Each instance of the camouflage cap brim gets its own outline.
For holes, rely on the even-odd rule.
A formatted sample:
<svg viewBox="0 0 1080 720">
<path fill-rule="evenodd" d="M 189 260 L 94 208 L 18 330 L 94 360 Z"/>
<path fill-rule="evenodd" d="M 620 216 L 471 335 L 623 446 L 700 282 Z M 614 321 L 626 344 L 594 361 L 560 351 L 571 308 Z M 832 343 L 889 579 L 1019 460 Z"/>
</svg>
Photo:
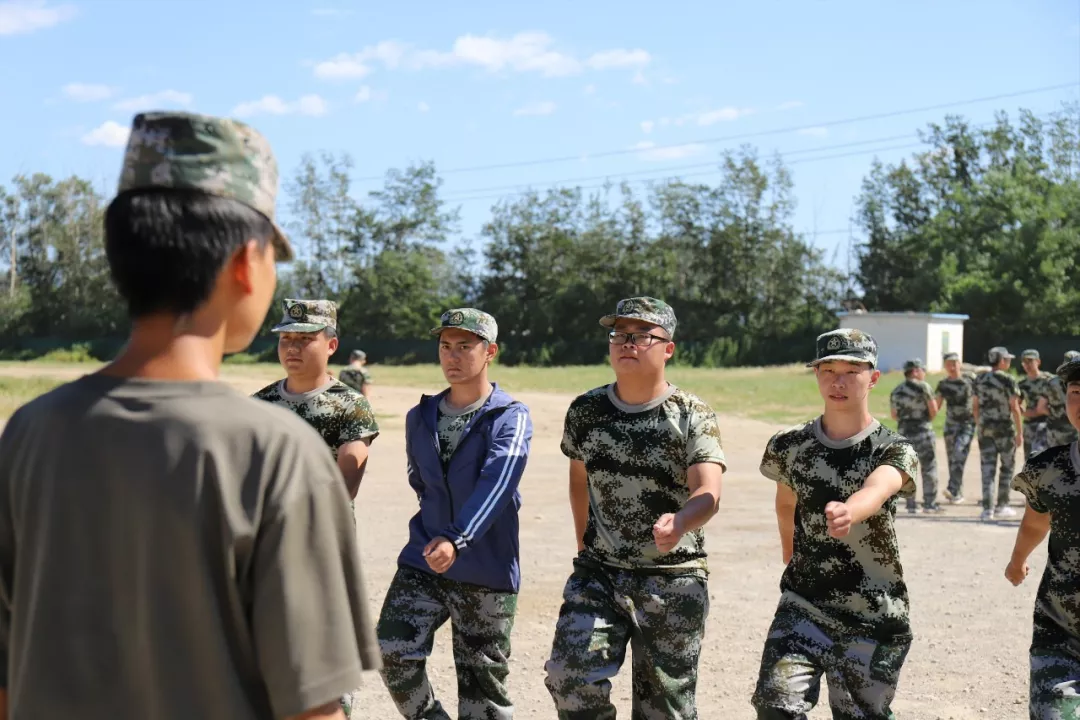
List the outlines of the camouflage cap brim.
<svg viewBox="0 0 1080 720">
<path fill-rule="evenodd" d="M 869 353 L 859 355 L 853 354 L 843 354 L 829 355 L 822 358 L 816 359 L 806 364 L 806 367 L 812 368 L 824 363 L 834 361 L 868 364 L 872 368 L 876 367 L 876 360 L 871 357 Z"/>
<path fill-rule="evenodd" d="M 296 257 L 290 242 L 276 222 L 271 220 L 274 233 L 271 242 L 275 250 L 275 260 L 278 262 L 292 262 Z"/>
<path fill-rule="evenodd" d="M 320 332 L 330 326 L 326 324 L 306 323 L 281 323 L 271 328 L 271 332 L 278 333 L 309 333 Z"/>
<path fill-rule="evenodd" d="M 1065 363 L 1057 368 L 1056 373 L 1061 379 L 1067 382 L 1080 380 L 1080 359 L 1076 359 Z"/>
</svg>

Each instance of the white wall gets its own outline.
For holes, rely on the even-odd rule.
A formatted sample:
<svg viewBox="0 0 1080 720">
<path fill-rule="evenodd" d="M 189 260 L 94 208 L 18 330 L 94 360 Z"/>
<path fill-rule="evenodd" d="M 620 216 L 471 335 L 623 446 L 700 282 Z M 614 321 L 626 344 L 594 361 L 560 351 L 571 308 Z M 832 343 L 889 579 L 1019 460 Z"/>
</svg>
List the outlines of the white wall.
<svg viewBox="0 0 1080 720">
<path fill-rule="evenodd" d="M 878 343 L 879 363 L 878 368 L 885 372 L 902 369 L 904 362 L 914 358 L 921 358 L 925 362 L 933 360 L 928 357 L 928 326 L 930 318 L 923 316 L 877 316 L 870 314 L 851 314 L 840 318 L 841 327 L 856 328 L 872 335 Z M 936 360 L 939 367 L 941 363 L 940 352 Z"/>
<path fill-rule="evenodd" d="M 927 327 L 926 356 L 927 369 L 932 372 L 941 370 L 943 366 L 942 355 L 947 352 L 957 352 L 963 359 L 963 323 L 955 321 L 931 319 Z"/>
</svg>

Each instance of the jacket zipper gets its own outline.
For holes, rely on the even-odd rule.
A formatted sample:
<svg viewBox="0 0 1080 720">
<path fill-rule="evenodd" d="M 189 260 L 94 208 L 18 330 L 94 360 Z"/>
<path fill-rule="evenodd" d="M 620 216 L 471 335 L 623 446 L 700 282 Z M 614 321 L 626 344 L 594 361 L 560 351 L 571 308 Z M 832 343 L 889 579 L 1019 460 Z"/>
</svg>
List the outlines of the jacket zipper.
<svg viewBox="0 0 1080 720">
<path fill-rule="evenodd" d="M 452 489 L 450 485 L 447 473 L 447 469 L 449 466 L 449 458 L 444 467 L 441 461 L 441 449 L 439 445 L 438 432 L 437 430 L 432 438 L 437 457 L 440 459 L 440 462 L 444 484 L 449 498 L 450 520 L 453 524 L 455 517 L 453 495 Z M 453 451 L 456 452 L 457 448 Z"/>
</svg>

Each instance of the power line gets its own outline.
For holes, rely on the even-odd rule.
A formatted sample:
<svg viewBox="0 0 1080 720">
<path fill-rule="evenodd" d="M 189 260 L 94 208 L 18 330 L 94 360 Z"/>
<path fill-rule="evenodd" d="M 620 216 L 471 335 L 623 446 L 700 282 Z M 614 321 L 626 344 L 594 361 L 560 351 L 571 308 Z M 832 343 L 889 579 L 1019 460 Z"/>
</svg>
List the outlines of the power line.
<svg viewBox="0 0 1080 720">
<path fill-rule="evenodd" d="M 673 144 L 653 146 L 649 150 L 673 149 L 693 145 L 720 143 L 795 132 L 817 128 L 836 126 L 889 118 L 1035 94 L 1078 87 L 1080 82 L 1072 82 L 983 97 L 878 113 L 795 126 L 701 139 Z M 569 162 L 579 160 L 583 155 L 591 159 L 624 155 L 641 152 L 642 148 L 624 148 L 605 151 L 484 165 L 470 166 L 440 170 L 439 175 L 445 175 Z M 386 177 L 379 175 L 353 178 L 355 182 L 383 181 Z"/>
</svg>

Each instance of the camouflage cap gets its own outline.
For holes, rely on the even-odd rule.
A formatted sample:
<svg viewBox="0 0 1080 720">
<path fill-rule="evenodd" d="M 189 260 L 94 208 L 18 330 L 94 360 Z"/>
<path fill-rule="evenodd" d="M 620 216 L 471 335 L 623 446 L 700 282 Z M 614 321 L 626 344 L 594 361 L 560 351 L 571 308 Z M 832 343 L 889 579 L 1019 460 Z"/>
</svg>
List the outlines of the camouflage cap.
<svg viewBox="0 0 1080 720">
<path fill-rule="evenodd" d="M 958 361 L 961 359 L 959 354 L 955 352 L 948 352 L 943 355 L 943 361 L 946 362 L 955 360 Z"/>
<path fill-rule="evenodd" d="M 903 366 L 903 371 L 907 372 L 911 370 L 921 369 L 925 369 L 925 366 L 921 358 L 916 358 L 906 361 Z"/>
<path fill-rule="evenodd" d="M 362 360 L 366 360 L 366 353 L 362 350 L 357 349 L 350 352 L 350 361 Z"/>
<path fill-rule="evenodd" d="M 1021 359 L 1026 359 L 1030 358 L 1037 359 L 1041 359 L 1040 352 L 1036 349 L 1025 349 L 1021 355 Z"/>
<path fill-rule="evenodd" d="M 473 333 L 489 343 L 497 342 L 498 327 L 496 321 L 490 314 L 474 308 L 459 308 L 446 311 L 440 316 L 440 324 L 431 330 L 431 335 L 440 335 L 443 330 L 449 328 L 458 328 Z"/>
<path fill-rule="evenodd" d="M 1056 373 L 1059 377 L 1067 383 L 1080 381 L 1080 356 L 1067 361 L 1057 368 Z"/>
<path fill-rule="evenodd" d="M 282 302 L 283 312 L 282 320 L 270 330 L 276 333 L 307 333 L 318 332 L 328 328 L 337 329 L 337 305 L 331 300 L 306 300 L 285 298 Z"/>
<path fill-rule="evenodd" d="M 1080 351 L 1070 350 L 1065 353 L 1064 358 L 1064 362 L 1070 362 L 1074 360 L 1080 359 Z"/>
<path fill-rule="evenodd" d="M 153 188 L 196 190 L 242 203 L 264 215 L 274 225 L 273 241 L 278 261 L 288 261 L 294 258 L 292 247 L 275 220 L 275 204 L 278 185 L 278 167 L 268 141 L 248 125 L 234 120 L 183 112 L 148 112 L 135 116 L 125 152 L 117 193 Z"/>
<path fill-rule="evenodd" d="M 613 328 L 618 319 L 629 319 L 638 320 L 662 327 L 673 339 L 676 330 L 677 322 L 673 308 L 662 300 L 650 297 L 635 297 L 619 301 L 614 314 L 606 315 L 600 319 L 600 325 L 607 328 Z"/>
<path fill-rule="evenodd" d="M 817 351 L 815 360 L 807 364 L 807 367 L 815 367 L 822 363 L 830 361 L 840 361 L 866 363 L 873 367 L 877 366 L 878 356 L 878 348 L 875 339 L 870 335 L 860 330 L 852 328 L 841 328 L 818 336 L 816 346 Z"/>
<path fill-rule="evenodd" d="M 1011 354 L 1008 349 L 1002 346 L 998 346 L 990 349 L 988 353 L 988 360 L 991 364 L 995 364 L 1006 358 L 1015 358 L 1015 355 Z"/>
</svg>

